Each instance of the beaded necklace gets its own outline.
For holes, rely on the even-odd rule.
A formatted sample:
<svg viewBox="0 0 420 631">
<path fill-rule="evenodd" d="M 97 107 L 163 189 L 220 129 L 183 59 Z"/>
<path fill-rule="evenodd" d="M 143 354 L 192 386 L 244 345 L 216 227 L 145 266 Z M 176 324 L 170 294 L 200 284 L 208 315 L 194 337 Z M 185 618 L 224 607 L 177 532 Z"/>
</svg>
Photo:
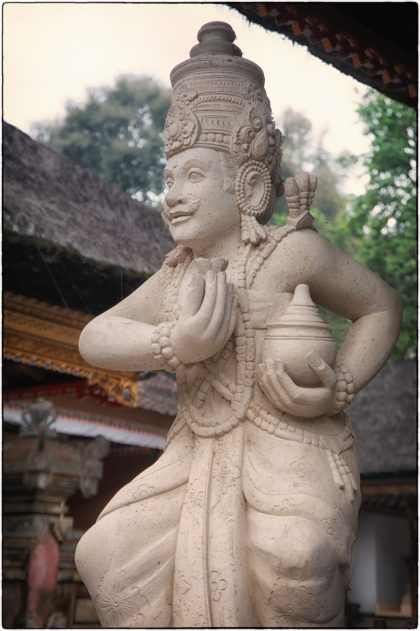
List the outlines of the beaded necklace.
<svg viewBox="0 0 420 631">
<path fill-rule="evenodd" d="M 186 407 L 184 418 L 194 433 L 202 437 L 219 436 L 228 432 L 239 424 L 246 416 L 253 397 L 253 391 L 255 383 L 255 368 L 256 350 L 255 333 L 251 321 L 247 290 L 251 288 L 264 263 L 283 238 L 295 230 L 295 226 L 283 226 L 273 230 L 266 227 L 266 241 L 257 246 L 240 245 L 230 266 L 231 272 L 231 280 L 235 286 L 238 302 L 238 316 L 233 338 L 225 345 L 224 349 L 211 358 L 195 366 L 197 374 L 194 383 L 187 388 L 187 368 L 181 365 L 177 370 L 177 380 L 183 392 L 189 391 L 184 403 Z M 177 299 L 183 277 L 193 258 L 192 253 L 183 251 L 178 247 L 172 255 L 171 263 L 165 266 L 166 288 L 164 304 L 165 319 L 169 321 L 178 318 Z M 212 388 L 231 406 L 233 413 L 226 421 L 219 424 L 217 418 L 207 418 L 200 412 Z M 231 358 L 234 352 L 236 356 L 236 378 L 235 383 L 224 376 L 224 368 Z"/>
</svg>

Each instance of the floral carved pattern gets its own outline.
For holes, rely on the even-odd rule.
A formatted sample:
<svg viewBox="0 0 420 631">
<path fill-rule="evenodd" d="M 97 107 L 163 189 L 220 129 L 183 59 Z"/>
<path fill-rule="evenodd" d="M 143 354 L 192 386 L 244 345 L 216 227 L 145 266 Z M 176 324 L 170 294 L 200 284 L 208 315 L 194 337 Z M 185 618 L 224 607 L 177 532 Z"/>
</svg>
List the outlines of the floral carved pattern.
<svg viewBox="0 0 420 631">
<path fill-rule="evenodd" d="M 100 586 L 95 602 L 98 614 L 105 625 L 113 628 L 123 626 L 125 621 L 131 614 L 136 613 L 136 616 L 142 616 L 141 611 L 142 607 L 150 605 L 147 599 L 138 587 L 130 585 L 124 585 L 128 582 L 123 573 L 121 571 L 108 587 Z"/>
<path fill-rule="evenodd" d="M 168 114 L 162 136 L 167 152 L 174 153 L 192 146 L 198 137 L 200 132 L 200 125 L 198 120 L 189 107 L 180 107 L 175 104 L 171 108 Z"/>
<path fill-rule="evenodd" d="M 283 577 L 279 577 L 273 587 L 268 601 L 272 606 L 276 601 L 276 605 L 281 611 L 277 619 L 279 626 L 288 628 L 305 625 L 309 622 L 312 622 L 321 619 L 325 608 L 318 598 L 305 586 L 300 584 L 296 581 L 287 581 Z"/>
<path fill-rule="evenodd" d="M 216 602 L 220 601 L 223 593 L 226 589 L 228 584 L 226 580 L 221 576 L 219 571 L 214 570 L 210 572 L 209 579 L 209 584 L 211 599 Z"/>
</svg>

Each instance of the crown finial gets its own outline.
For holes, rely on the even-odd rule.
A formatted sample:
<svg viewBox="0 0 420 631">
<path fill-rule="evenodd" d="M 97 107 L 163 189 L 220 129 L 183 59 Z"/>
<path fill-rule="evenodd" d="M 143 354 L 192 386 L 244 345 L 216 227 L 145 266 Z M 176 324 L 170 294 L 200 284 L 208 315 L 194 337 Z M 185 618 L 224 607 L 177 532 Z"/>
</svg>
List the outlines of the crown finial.
<svg viewBox="0 0 420 631">
<path fill-rule="evenodd" d="M 190 54 L 191 58 L 203 55 L 219 54 L 242 57 L 242 51 L 233 43 L 236 38 L 235 32 L 229 24 L 221 21 L 215 21 L 204 24 L 200 29 L 197 36 L 199 43 L 191 49 Z"/>
</svg>

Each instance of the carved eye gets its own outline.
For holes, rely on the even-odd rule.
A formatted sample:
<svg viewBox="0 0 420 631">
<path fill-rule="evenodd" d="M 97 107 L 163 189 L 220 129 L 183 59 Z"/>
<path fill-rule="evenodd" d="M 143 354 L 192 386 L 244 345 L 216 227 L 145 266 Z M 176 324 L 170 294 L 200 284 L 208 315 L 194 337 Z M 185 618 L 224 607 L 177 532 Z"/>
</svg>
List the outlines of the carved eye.
<svg viewBox="0 0 420 631">
<path fill-rule="evenodd" d="M 169 189 L 173 186 L 174 182 L 174 179 L 171 177 L 169 176 L 165 178 L 165 181 L 166 185 Z"/>
<path fill-rule="evenodd" d="M 204 176 L 204 175 L 201 171 L 197 170 L 191 170 L 188 174 L 188 179 L 190 182 L 197 183 L 203 180 Z"/>
</svg>

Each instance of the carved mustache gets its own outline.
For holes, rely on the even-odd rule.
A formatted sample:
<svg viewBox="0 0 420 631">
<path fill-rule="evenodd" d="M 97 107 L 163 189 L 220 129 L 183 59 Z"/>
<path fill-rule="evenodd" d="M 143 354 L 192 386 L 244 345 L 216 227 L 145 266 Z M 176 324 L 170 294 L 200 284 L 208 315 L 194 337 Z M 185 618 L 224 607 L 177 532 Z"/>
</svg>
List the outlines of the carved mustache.
<svg viewBox="0 0 420 631">
<path fill-rule="evenodd" d="M 173 205 L 169 205 L 165 199 L 163 202 L 163 216 L 168 222 L 177 217 L 184 216 L 189 216 L 193 214 L 197 211 L 200 205 L 201 201 L 199 198 L 189 196 L 178 198 Z"/>
</svg>

